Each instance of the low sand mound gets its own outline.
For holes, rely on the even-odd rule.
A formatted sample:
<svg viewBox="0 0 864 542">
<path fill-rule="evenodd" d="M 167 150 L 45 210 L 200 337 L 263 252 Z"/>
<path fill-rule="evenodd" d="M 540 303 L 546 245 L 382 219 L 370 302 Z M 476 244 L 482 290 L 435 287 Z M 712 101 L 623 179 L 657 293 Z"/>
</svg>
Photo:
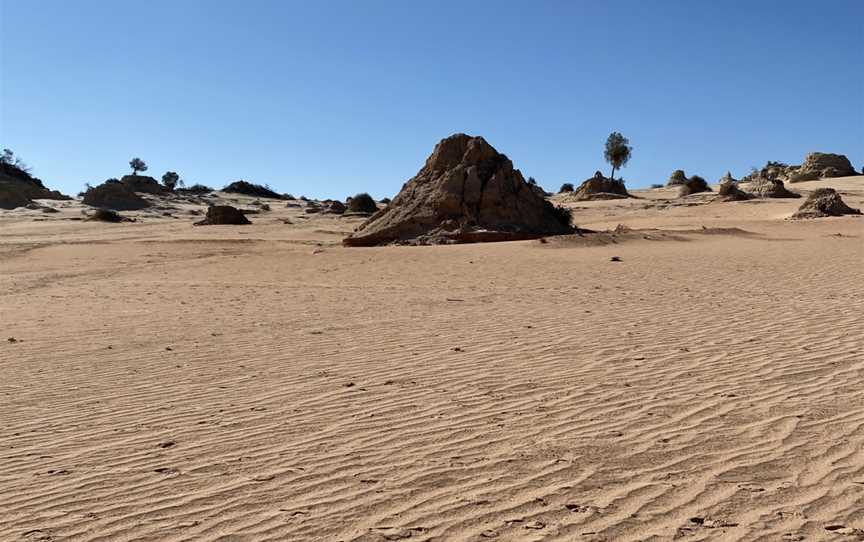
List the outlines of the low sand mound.
<svg viewBox="0 0 864 542">
<path fill-rule="evenodd" d="M 84 204 L 103 209 L 109 209 L 117 211 L 132 210 L 138 210 L 146 208 L 150 206 L 149 202 L 137 194 L 128 183 L 124 183 L 115 179 L 109 179 L 99 186 L 90 188 L 84 193 L 83 200 Z"/>
<path fill-rule="evenodd" d="M 758 176 L 748 183 L 746 188 L 747 192 L 758 198 L 798 198 L 803 197 L 799 194 L 788 190 L 782 180 Z"/>
<path fill-rule="evenodd" d="M 251 224 L 242 211 L 232 206 L 226 205 L 215 205 L 208 208 L 207 213 L 204 219 L 198 222 L 193 225 L 246 225 Z"/>
<path fill-rule="evenodd" d="M 627 192 L 624 181 L 605 178 L 601 172 L 597 171 L 593 177 L 586 180 L 574 191 L 567 196 L 567 200 L 576 201 L 600 200 L 613 199 L 620 199 L 634 197 Z"/>
<path fill-rule="evenodd" d="M 678 193 L 678 197 L 685 197 L 694 194 L 706 192 L 711 192 L 711 190 L 704 178 L 697 175 L 695 175 L 687 179 L 685 183 L 681 184 Z"/>
<path fill-rule="evenodd" d="M 424 244 L 515 240 L 571 233 L 569 211 L 557 208 L 536 193 L 506 156 L 499 153 L 481 137 L 472 137 L 465 134 L 456 134 L 439 142 L 421 170 L 403 188 L 387 207 L 379 211 L 358 227 L 355 233 L 342 241 L 347 246 L 368 246 L 396 243 Z"/>
<path fill-rule="evenodd" d="M 748 200 L 753 198 L 756 196 L 743 191 L 739 188 L 736 180 L 728 173 L 721 180 L 718 191 L 718 195 L 715 201 L 739 201 Z"/>
<path fill-rule="evenodd" d="M 791 216 L 795 219 L 827 217 L 831 216 L 854 215 L 860 215 L 862 211 L 850 207 L 843 201 L 839 193 L 835 190 L 831 188 L 819 188 L 812 192 L 802 204 L 796 213 Z"/>
</svg>

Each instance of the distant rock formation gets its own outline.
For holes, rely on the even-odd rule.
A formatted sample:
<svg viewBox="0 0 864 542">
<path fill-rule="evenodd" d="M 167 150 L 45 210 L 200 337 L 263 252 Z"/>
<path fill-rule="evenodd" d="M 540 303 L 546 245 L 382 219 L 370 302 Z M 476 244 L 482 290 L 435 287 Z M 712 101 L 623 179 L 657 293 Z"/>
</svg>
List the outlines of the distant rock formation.
<svg viewBox="0 0 864 542">
<path fill-rule="evenodd" d="M 742 190 L 738 187 L 738 183 L 728 171 L 725 176 L 721 178 L 716 201 L 739 201 L 748 200 L 756 197 Z"/>
<path fill-rule="evenodd" d="M 67 200 L 72 199 L 57 191 L 47 189 L 41 180 L 33 176 L 28 172 L 11 163 L 0 162 L 0 209 L 13 209 L 19 207 L 25 207 L 35 199 Z"/>
<path fill-rule="evenodd" d="M 786 173 L 790 182 L 797 182 L 809 180 L 814 180 L 822 178 L 828 178 L 859 175 L 845 155 L 829 153 L 813 152 L 806 156 L 803 164 L 795 170 Z"/>
<path fill-rule="evenodd" d="M 196 225 L 245 225 L 251 224 L 242 211 L 232 206 L 226 205 L 217 205 L 208 207 L 207 213 L 204 219 L 193 224 Z"/>
<path fill-rule="evenodd" d="M 772 179 L 758 176 L 746 185 L 746 191 L 756 197 L 761 198 L 801 198 L 800 194 L 788 190 L 782 180 L 776 179 Z"/>
<path fill-rule="evenodd" d="M 146 208 L 150 206 L 149 202 L 134 192 L 131 184 L 122 182 L 116 179 L 110 179 L 98 186 L 89 188 L 84 194 L 83 199 L 83 203 L 94 207 L 119 211 L 138 210 Z"/>
<path fill-rule="evenodd" d="M 567 200 L 578 201 L 594 200 L 617 199 L 632 197 L 627 191 L 623 181 L 605 178 L 601 172 L 597 171 L 592 178 L 586 180 L 567 197 Z"/>
<path fill-rule="evenodd" d="M 843 201 L 839 193 L 835 190 L 831 188 L 819 188 L 810 193 L 805 201 L 801 205 L 796 213 L 791 216 L 795 219 L 827 217 L 829 216 L 856 215 L 860 215 L 862 211 L 850 207 Z"/>
<path fill-rule="evenodd" d="M 705 192 L 711 192 L 711 190 L 704 178 L 697 175 L 694 175 L 687 179 L 686 182 L 680 185 L 678 193 L 678 197 L 685 197 L 693 194 Z"/>
<path fill-rule="evenodd" d="M 835 177 L 854 176 L 859 174 L 853 167 L 845 155 L 829 153 L 814 152 L 807 155 L 802 165 L 790 165 L 780 162 L 770 161 L 761 169 L 742 179 L 742 181 L 753 181 L 760 178 L 772 180 L 777 180 L 795 183 Z"/>
<path fill-rule="evenodd" d="M 465 134 L 455 134 L 439 142 L 421 170 L 405 184 L 399 193 L 386 208 L 380 210 L 358 227 L 357 231 L 342 242 L 347 246 L 368 246 L 395 243 L 426 244 L 515 240 L 569 233 L 573 231 L 568 211 L 554 206 L 536 193 L 506 156 L 499 153 L 481 137 L 472 137 Z"/>
</svg>

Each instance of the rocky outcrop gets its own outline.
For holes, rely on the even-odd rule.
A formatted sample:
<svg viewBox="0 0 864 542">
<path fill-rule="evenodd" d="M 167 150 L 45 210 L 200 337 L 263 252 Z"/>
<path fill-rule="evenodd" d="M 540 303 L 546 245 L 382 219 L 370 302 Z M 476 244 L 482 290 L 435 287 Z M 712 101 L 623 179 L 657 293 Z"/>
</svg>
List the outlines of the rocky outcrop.
<svg viewBox="0 0 864 542">
<path fill-rule="evenodd" d="M 806 156 L 803 164 L 795 170 L 787 173 L 788 180 L 791 182 L 796 182 L 826 178 L 849 176 L 853 176 L 858 174 L 853 167 L 848 159 L 845 155 L 829 153 L 813 152 Z"/>
<path fill-rule="evenodd" d="M 831 216 L 854 215 L 860 215 L 862 211 L 850 207 L 843 201 L 839 193 L 835 190 L 831 188 L 819 188 L 810 193 L 805 201 L 801 205 L 796 213 L 791 216 L 795 219 L 827 217 Z"/>
<path fill-rule="evenodd" d="M 196 225 L 245 225 L 251 224 L 242 211 L 232 206 L 226 205 L 216 205 L 208 207 L 206 215 L 204 219 L 193 224 Z"/>
<path fill-rule="evenodd" d="M 747 192 L 757 198 L 801 198 L 800 194 L 788 190 L 782 180 L 776 179 L 772 179 L 759 176 L 748 183 L 746 187 Z"/>
<path fill-rule="evenodd" d="M 575 190 L 567 196 L 567 200 L 578 201 L 616 199 L 620 199 L 632 197 L 627 191 L 623 181 L 605 178 L 601 172 L 597 171 L 593 177 L 586 180 Z"/>
<path fill-rule="evenodd" d="M 555 207 L 543 198 L 539 197 L 505 155 L 499 153 L 481 137 L 472 137 L 465 134 L 456 134 L 439 142 L 421 170 L 405 184 L 399 193 L 386 208 L 379 210 L 342 242 L 348 246 L 368 246 L 395 243 L 425 244 L 514 240 L 570 233 L 569 211 Z"/>
<path fill-rule="evenodd" d="M 742 190 L 738 187 L 738 183 L 728 171 L 727 173 L 720 181 L 717 197 L 715 201 L 739 201 L 748 200 L 756 197 Z"/>
<path fill-rule="evenodd" d="M 712 192 L 706 181 L 702 177 L 695 175 L 685 180 L 687 181 L 679 186 L 678 197 L 685 197 L 693 194 L 705 192 Z"/>
<path fill-rule="evenodd" d="M 118 211 L 143 209 L 150 206 L 149 202 L 137 194 L 133 190 L 130 185 L 115 179 L 109 179 L 101 185 L 90 188 L 84 193 L 83 200 L 84 204 L 99 208 Z"/>
</svg>

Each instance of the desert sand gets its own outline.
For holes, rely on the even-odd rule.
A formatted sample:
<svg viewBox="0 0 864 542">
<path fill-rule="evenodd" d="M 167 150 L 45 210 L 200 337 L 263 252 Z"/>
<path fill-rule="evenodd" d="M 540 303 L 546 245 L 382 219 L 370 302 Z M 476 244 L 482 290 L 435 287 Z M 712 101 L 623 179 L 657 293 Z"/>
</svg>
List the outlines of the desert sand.
<svg viewBox="0 0 864 542">
<path fill-rule="evenodd" d="M 250 217 L 254 225 L 193 227 L 190 211 L 124 213 L 138 222 L 111 224 L 79 221 L 79 202 L 47 202 L 62 211 L 48 216 L 32 209 L 0 212 L 0 540 L 113 541 L 150 540 L 290 541 L 849 540 L 864 540 L 864 217 L 786 221 L 803 200 L 757 200 L 709 204 L 710 194 L 672 202 L 673 189 L 631 190 L 639 199 L 571 203 L 575 224 L 598 231 L 625 225 L 619 234 L 455 246 L 344 248 L 340 240 L 363 220 L 314 214 L 271 200 L 272 211 Z M 836 187 L 850 206 L 864 208 L 864 176 L 791 184 L 791 190 Z M 252 199 L 223 194 L 224 201 L 244 207 Z"/>
</svg>

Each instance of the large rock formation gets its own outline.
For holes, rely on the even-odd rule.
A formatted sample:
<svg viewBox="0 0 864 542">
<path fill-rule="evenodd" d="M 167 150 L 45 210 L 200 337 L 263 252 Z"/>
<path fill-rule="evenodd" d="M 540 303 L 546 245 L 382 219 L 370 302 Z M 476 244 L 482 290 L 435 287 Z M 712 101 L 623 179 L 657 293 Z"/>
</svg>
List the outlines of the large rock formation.
<svg viewBox="0 0 864 542">
<path fill-rule="evenodd" d="M 536 194 L 506 156 L 499 153 L 481 137 L 456 134 L 439 142 L 421 170 L 405 184 L 399 193 L 387 207 L 378 211 L 342 242 L 348 246 L 368 246 L 395 243 L 423 244 L 515 240 L 570 233 L 569 212 L 556 207 Z"/>
<path fill-rule="evenodd" d="M 597 171 L 593 177 L 586 180 L 571 194 L 566 198 L 570 200 L 580 201 L 591 200 L 618 199 L 633 197 L 627 192 L 624 181 L 605 178 L 601 172 Z"/>
<path fill-rule="evenodd" d="M 800 194 L 788 190 L 782 180 L 757 176 L 747 184 L 746 191 L 756 197 L 761 198 L 801 198 Z"/>
<path fill-rule="evenodd" d="M 17 166 L 13 163 L 8 163 L 0 160 L 0 209 L 13 209 L 19 207 L 25 207 L 35 199 L 67 200 L 72 199 L 56 191 L 47 189 L 40 179 L 32 176 L 27 170 Z"/>
<path fill-rule="evenodd" d="M 820 188 L 813 191 L 802 204 L 792 218 L 798 219 L 805 218 L 814 218 L 832 216 L 840 216 L 848 214 L 861 215 L 861 210 L 852 208 L 845 204 L 838 193 L 833 188 Z"/>
<path fill-rule="evenodd" d="M 853 176 L 858 174 L 853 167 L 848 159 L 845 155 L 829 153 L 814 152 L 807 155 L 804 162 L 797 170 L 789 174 L 789 178 L 790 182 L 794 182 L 824 178 L 848 176 Z"/>
<path fill-rule="evenodd" d="M 232 206 L 226 205 L 217 205 L 208 207 L 206 217 L 200 221 L 193 224 L 195 225 L 246 225 L 251 224 L 242 211 Z"/>
<path fill-rule="evenodd" d="M 125 183 L 115 179 L 108 179 L 101 185 L 89 188 L 84 194 L 83 199 L 83 203 L 94 207 L 118 211 L 131 210 L 137 210 L 149 207 L 149 202 L 138 195 L 132 188 L 129 183 Z"/>
</svg>

